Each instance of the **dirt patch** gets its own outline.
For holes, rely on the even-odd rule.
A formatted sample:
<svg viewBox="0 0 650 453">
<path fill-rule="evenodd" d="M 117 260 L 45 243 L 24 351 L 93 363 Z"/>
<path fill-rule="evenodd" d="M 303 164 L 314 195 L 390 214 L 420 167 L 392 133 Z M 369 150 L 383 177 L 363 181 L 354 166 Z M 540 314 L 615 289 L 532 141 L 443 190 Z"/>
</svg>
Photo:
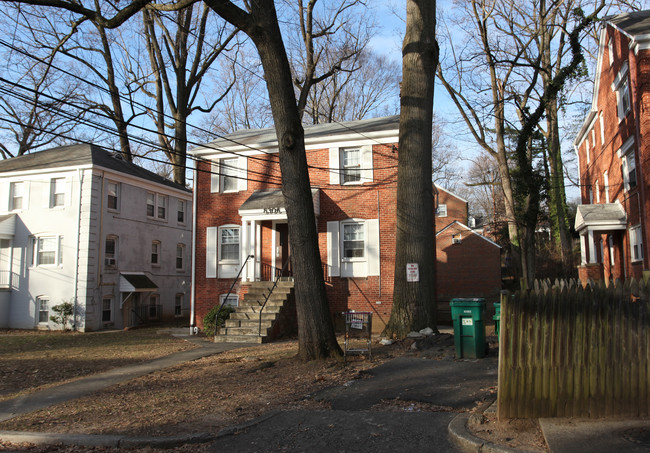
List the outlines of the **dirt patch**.
<svg viewBox="0 0 650 453">
<path fill-rule="evenodd" d="M 170 335 L 157 334 L 158 329 L 148 328 L 125 331 L 112 331 L 92 333 L 23 331 L 7 330 L 0 331 L 0 401 L 28 392 L 69 381 L 120 366 L 125 366 L 165 356 L 175 352 L 197 347 L 196 345 Z"/>
</svg>

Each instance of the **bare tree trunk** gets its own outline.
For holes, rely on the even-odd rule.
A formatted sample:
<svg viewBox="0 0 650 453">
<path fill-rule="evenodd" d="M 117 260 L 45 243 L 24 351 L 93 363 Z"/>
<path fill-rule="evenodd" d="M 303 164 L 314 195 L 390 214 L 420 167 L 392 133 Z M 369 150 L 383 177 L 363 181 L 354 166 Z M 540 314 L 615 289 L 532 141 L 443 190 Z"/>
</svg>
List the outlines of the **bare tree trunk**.
<svg viewBox="0 0 650 453">
<path fill-rule="evenodd" d="M 431 177 L 432 162 L 431 158 L 434 82 L 438 59 L 438 50 L 435 38 L 435 1 L 421 0 L 408 0 L 406 32 L 403 44 L 403 77 L 400 107 L 399 148 L 397 193 L 396 252 L 393 306 L 386 333 L 392 336 L 403 337 L 411 331 L 429 327 L 437 331 L 436 306 L 436 263 L 433 184 Z M 408 263 L 416 263 L 419 268 L 419 282 L 408 282 L 406 268 Z"/>
<path fill-rule="evenodd" d="M 258 0 L 248 14 L 234 7 L 228 2 L 216 1 L 208 3 L 218 14 L 244 31 L 253 41 L 257 47 L 264 70 L 279 146 L 279 154 L 282 177 L 282 187 L 287 213 L 292 264 L 295 277 L 295 288 L 299 336 L 299 357 L 304 360 L 320 359 L 342 354 L 336 338 L 327 300 L 322 270 L 310 183 L 304 144 L 304 133 L 292 83 L 291 71 L 279 27 L 273 0 Z"/>
</svg>

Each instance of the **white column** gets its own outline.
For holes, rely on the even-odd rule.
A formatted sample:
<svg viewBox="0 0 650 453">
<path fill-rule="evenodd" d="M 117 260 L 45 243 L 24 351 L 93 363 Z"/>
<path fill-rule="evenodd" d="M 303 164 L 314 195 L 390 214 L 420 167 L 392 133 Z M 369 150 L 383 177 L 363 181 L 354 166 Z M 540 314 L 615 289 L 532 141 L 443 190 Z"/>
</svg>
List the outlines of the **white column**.
<svg viewBox="0 0 650 453">
<path fill-rule="evenodd" d="M 250 281 L 255 281 L 256 277 L 257 262 L 260 258 L 256 253 L 256 237 L 257 223 L 254 219 L 250 221 L 249 236 L 249 255 L 254 255 L 254 259 L 251 259 L 250 267 L 250 271 L 249 275 Z"/>
<path fill-rule="evenodd" d="M 581 265 L 585 265 L 587 262 L 586 253 L 587 245 L 586 241 L 588 240 L 586 233 L 587 232 L 583 232 L 581 233 L 580 234 L 580 241 L 581 261 Z"/>
<path fill-rule="evenodd" d="M 240 245 L 240 251 L 242 263 L 247 258 L 248 254 L 248 248 L 247 221 L 242 219 L 242 224 L 241 228 L 240 237 L 241 244 Z M 242 281 L 248 281 L 248 271 L 250 264 L 247 260 L 244 270 L 242 272 Z"/>
<path fill-rule="evenodd" d="M 589 260 L 589 264 L 593 264 L 597 262 L 596 259 L 596 253 L 594 241 L 594 235 L 593 230 L 589 230 L 588 233 L 588 240 Z"/>
</svg>

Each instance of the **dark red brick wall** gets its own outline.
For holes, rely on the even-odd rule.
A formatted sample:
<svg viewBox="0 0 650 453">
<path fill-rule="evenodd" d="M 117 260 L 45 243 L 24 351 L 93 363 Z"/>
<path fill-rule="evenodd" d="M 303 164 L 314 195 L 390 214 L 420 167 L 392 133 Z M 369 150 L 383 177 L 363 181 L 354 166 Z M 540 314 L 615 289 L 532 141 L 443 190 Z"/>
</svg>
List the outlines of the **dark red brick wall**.
<svg viewBox="0 0 650 453">
<path fill-rule="evenodd" d="M 601 123 L 598 118 L 593 126 L 596 140 L 592 144 L 592 134 L 588 131 L 589 151 L 585 140 L 579 145 L 578 152 L 580 160 L 581 192 L 582 203 L 589 204 L 589 188 L 594 191 L 593 202 L 598 203 L 597 190 L 600 196 L 600 203 L 606 202 L 603 172 L 608 171 L 610 203 L 619 201 L 627 213 L 628 227 L 639 224 L 650 210 L 650 203 L 648 191 L 644 184 L 644 175 L 650 173 L 650 142 L 642 138 L 650 133 L 650 77 L 650 50 L 640 50 L 637 56 L 629 46 L 630 42 L 628 37 L 621 34 L 611 26 L 607 28 L 608 38 L 612 39 L 614 50 L 614 61 L 610 65 L 609 52 L 606 43 L 601 63 L 599 91 L 597 95 L 597 105 L 604 117 L 604 140 L 601 139 Z M 621 164 L 621 160 L 616 153 L 630 137 L 634 137 L 637 175 L 637 187 L 625 193 Z M 620 123 L 618 118 L 616 93 L 612 89 L 612 84 L 626 61 L 629 65 L 629 82 L 632 105 L 631 111 Z M 644 263 L 631 263 L 628 232 L 614 233 L 617 260 L 625 259 L 627 276 L 640 276 Z M 600 275 L 605 277 L 622 275 L 623 263 L 617 261 L 614 268 L 610 271 L 609 264 L 605 262 L 605 276 L 601 265 Z M 643 226 L 644 242 L 644 254 L 647 260 L 649 242 L 648 229 Z M 580 277 L 595 276 L 594 270 L 580 267 Z M 609 258 L 609 253 L 605 252 L 605 260 Z M 591 154 L 587 164 L 587 152 Z"/>
<path fill-rule="evenodd" d="M 485 297 L 489 303 L 498 301 L 501 288 L 500 257 L 500 248 L 487 240 L 459 225 L 455 224 L 438 234 L 436 238 L 437 254 L 437 283 L 439 304 L 443 304 L 452 298 L 459 297 Z M 461 234 L 461 244 L 452 244 L 452 234 Z"/>
</svg>

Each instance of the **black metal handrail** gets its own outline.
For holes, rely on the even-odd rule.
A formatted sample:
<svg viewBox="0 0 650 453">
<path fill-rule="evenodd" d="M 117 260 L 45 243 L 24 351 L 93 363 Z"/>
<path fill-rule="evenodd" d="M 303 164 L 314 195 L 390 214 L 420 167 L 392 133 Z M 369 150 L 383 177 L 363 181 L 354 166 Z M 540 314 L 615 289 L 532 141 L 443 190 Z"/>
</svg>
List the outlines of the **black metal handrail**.
<svg viewBox="0 0 650 453">
<path fill-rule="evenodd" d="M 262 336 L 261 327 L 261 323 L 263 310 L 270 297 L 287 267 L 291 259 L 288 259 L 284 264 L 280 272 L 276 274 L 273 285 L 269 289 L 269 293 L 265 297 L 264 303 L 262 304 L 259 313 L 258 336 Z"/>
<path fill-rule="evenodd" d="M 248 255 L 244 261 L 237 275 L 233 280 L 233 282 L 226 296 L 223 301 L 220 305 L 218 310 L 215 316 L 215 335 L 216 337 L 219 327 L 218 323 L 219 315 L 224 304 L 227 302 L 230 295 L 241 274 L 249 259 L 254 258 L 254 255 Z"/>
</svg>

